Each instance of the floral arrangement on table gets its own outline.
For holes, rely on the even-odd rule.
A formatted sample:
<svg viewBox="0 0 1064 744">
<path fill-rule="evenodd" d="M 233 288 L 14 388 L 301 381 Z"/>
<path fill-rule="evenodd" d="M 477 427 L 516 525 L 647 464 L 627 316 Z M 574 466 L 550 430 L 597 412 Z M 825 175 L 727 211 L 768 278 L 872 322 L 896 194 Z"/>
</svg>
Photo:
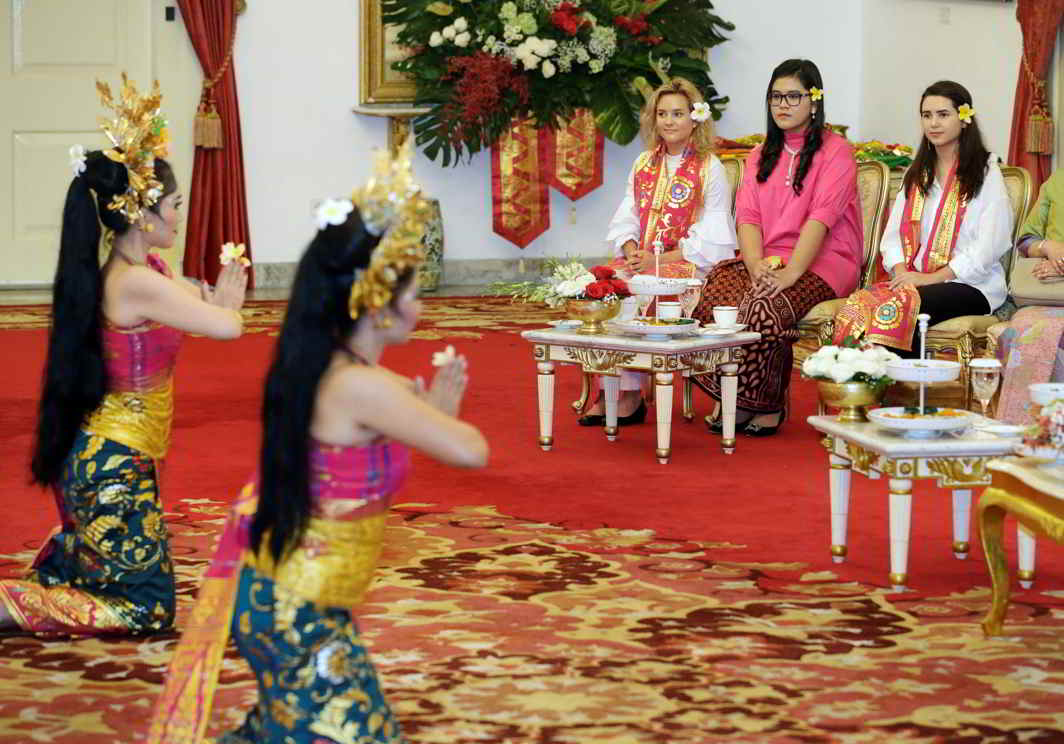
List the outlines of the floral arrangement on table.
<svg viewBox="0 0 1064 744">
<path fill-rule="evenodd" d="M 1042 407 L 1035 419 L 1033 425 L 1028 429 L 1023 444 L 1031 448 L 1041 448 L 1046 447 L 1054 449 L 1059 452 L 1064 451 L 1064 400 L 1056 399 Z"/>
<path fill-rule="evenodd" d="M 855 156 L 858 161 L 877 160 L 883 162 L 890 168 L 904 168 L 911 164 L 913 157 L 913 150 L 910 146 L 896 143 L 886 144 L 877 140 L 855 143 Z"/>
<path fill-rule="evenodd" d="M 639 114 L 646 96 L 670 75 L 688 78 L 703 92 L 716 120 L 729 99 L 718 95 L 710 78 L 704 50 L 726 40 L 720 33 L 735 27 L 714 14 L 711 0 L 385 0 L 381 1 L 383 21 L 398 26 L 397 43 L 407 51 L 407 57 L 392 64 L 393 68 L 410 76 L 416 85 L 415 103 L 431 105 L 430 111 L 413 119 L 415 141 L 432 160 L 440 156 L 445 166 L 493 144 L 514 119 L 531 117 L 538 126 L 556 127 L 579 109 L 591 109 L 599 129 L 613 141 L 627 145 L 639 132 Z"/>
<path fill-rule="evenodd" d="M 847 382 L 864 382 L 877 391 L 883 391 L 893 380 L 887 375 L 887 364 L 901 357 L 877 345 L 867 345 L 863 347 L 826 345 L 822 347 L 805 359 L 802 366 L 802 373 L 807 377 L 839 384 Z"/>
<path fill-rule="evenodd" d="M 609 304 L 632 295 L 627 283 L 618 277 L 613 269 L 605 266 L 595 266 L 589 269 L 578 261 L 563 262 L 548 258 L 546 269 L 550 272 L 544 281 L 537 282 L 497 283 L 492 286 L 497 295 L 509 295 L 516 301 L 544 303 L 551 307 L 560 307 L 570 300 L 597 300 Z"/>
</svg>

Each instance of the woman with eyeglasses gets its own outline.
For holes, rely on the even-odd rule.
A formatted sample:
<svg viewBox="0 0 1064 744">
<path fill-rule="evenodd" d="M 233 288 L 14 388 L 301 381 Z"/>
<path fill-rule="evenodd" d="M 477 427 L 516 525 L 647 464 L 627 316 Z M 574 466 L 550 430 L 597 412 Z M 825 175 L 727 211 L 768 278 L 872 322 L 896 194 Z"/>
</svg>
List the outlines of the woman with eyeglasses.
<svg viewBox="0 0 1064 744">
<path fill-rule="evenodd" d="M 739 306 L 739 321 L 762 336 L 760 342 L 744 347 L 745 355 L 739 367 L 736 430 L 751 436 L 771 436 L 780 429 L 798 322 L 816 303 L 846 296 L 856 287 L 862 258 L 862 226 L 856 183 L 856 166 L 852 145 L 825 126 L 824 87 L 818 67 L 809 60 L 786 60 L 773 70 L 766 93 L 767 127 L 765 141 L 751 152 L 735 201 L 740 258 L 722 262 L 711 271 L 694 317 L 711 323 L 714 306 Z M 712 397 L 720 402 L 720 382 L 714 373 L 694 377 L 695 382 Z M 723 432 L 719 403 L 716 412 L 706 418 L 711 433 Z"/>
<path fill-rule="evenodd" d="M 970 92 L 954 81 L 938 81 L 922 92 L 919 111 L 924 135 L 914 160 L 904 178 L 902 193 L 895 202 L 880 245 L 883 264 L 891 279 L 853 294 L 835 316 L 835 342 L 861 338 L 900 350 L 903 356 L 919 349 L 916 315 L 928 313 L 931 326 L 962 315 L 987 315 L 1004 303 L 1007 293 L 1004 270 L 999 259 L 1011 248 L 1012 210 L 997 159 L 983 144 Z"/>
</svg>

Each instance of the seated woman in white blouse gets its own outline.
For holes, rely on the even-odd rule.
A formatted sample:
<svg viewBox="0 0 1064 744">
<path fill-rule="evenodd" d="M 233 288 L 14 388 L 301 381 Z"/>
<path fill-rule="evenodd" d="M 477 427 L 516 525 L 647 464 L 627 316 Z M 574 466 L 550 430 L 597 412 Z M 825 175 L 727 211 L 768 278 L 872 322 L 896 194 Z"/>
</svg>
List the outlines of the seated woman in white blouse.
<svg viewBox="0 0 1064 744">
<path fill-rule="evenodd" d="M 835 342 L 862 337 L 913 355 L 919 348 L 919 337 L 915 338 L 917 313 L 928 313 L 930 326 L 958 316 L 990 314 L 1004 303 L 1007 293 L 1005 274 L 999 259 L 1011 248 L 1013 216 L 997 157 L 988 152 L 983 143 L 969 92 L 955 81 L 938 81 L 927 88 L 921 96 L 920 111 L 924 135 L 915 158 L 904 179 L 903 192 L 895 202 L 880 246 L 884 268 L 890 272 L 890 280 L 852 294 L 835 318 Z"/>
<path fill-rule="evenodd" d="M 641 130 L 647 149 L 637 158 L 629 176 L 625 196 L 609 224 L 606 241 L 617 257 L 610 265 L 623 275 L 655 273 L 655 243 L 662 251 L 657 260 L 662 277 L 703 277 L 715 263 L 735 256 L 736 236 L 731 211 L 731 188 L 721 161 L 712 153 L 714 136 L 710 110 L 699 90 L 687 79 L 677 78 L 659 87 L 648 99 L 641 115 Z M 621 371 L 618 425 L 642 423 L 647 410 L 642 395 L 643 374 Z M 602 396 L 579 422 L 587 426 L 604 424 Z"/>
</svg>

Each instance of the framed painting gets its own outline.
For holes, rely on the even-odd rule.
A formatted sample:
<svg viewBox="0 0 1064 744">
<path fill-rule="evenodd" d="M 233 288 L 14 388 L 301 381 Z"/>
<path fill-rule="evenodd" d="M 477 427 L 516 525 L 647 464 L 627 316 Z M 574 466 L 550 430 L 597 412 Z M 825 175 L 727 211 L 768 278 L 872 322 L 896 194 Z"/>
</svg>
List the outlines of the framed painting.
<svg viewBox="0 0 1064 744">
<path fill-rule="evenodd" d="M 360 15 L 361 32 L 360 39 L 360 80 L 359 105 L 412 103 L 415 96 L 415 84 L 407 77 L 392 69 L 391 63 L 403 59 L 404 53 L 395 42 L 399 26 L 383 26 L 380 0 L 361 0 Z"/>
</svg>

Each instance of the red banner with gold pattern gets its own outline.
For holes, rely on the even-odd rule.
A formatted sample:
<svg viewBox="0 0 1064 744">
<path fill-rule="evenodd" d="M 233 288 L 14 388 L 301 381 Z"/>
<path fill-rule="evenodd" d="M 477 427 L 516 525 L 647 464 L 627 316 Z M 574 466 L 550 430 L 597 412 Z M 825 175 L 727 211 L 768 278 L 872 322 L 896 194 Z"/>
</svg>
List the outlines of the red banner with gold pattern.
<svg viewBox="0 0 1064 744">
<path fill-rule="evenodd" d="M 576 201 L 603 184 L 603 164 L 604 136 L 595 123 L 594 117 L 590 109 L 579 109 L 566 125 L 556 130 L 547 130 L 551 160 L 549 170 L 549 184 L 570 199 Z"/>
<path fill-rule="evenodd" d="M 493 228 L 496 233 L 522 248 L 548 229 L 550 224 L 548 183 L 549 147 L 549 130 L 545 128 L 541 131 L 529 120 L 513 121 L 510 127 L 492 146 L 492 180 Z"/>
</svg>

